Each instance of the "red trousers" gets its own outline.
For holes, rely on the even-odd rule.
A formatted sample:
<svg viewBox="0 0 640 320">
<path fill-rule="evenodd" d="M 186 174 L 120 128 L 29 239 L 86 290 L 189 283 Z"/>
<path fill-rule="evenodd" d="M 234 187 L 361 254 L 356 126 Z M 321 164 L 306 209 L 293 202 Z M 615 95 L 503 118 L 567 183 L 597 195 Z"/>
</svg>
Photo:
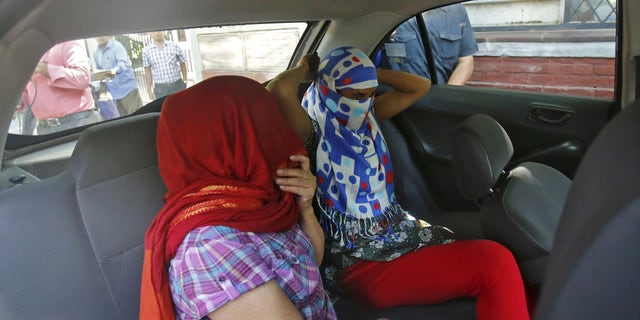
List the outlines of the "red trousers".
<svg viewBox="0 0 640 320">
<path fill-rule="evenodd" d="M 510 251 L 498 243 L 488 240 L 471 240 L 469 241 L 457 241 L 450 244 L 427 246 L 388 262 L 362 261 L 346 269 L 343 274 L 342 283 L 346 293 L 353 299 L 365 305 L 380 308 L 404 305 L 420 305 L 433 304 L 460 297 L 475 297 L 477 301 L 477 320 L 510 320 L 529 319 L 524 287 L 519 269 Z"/>
</svg>

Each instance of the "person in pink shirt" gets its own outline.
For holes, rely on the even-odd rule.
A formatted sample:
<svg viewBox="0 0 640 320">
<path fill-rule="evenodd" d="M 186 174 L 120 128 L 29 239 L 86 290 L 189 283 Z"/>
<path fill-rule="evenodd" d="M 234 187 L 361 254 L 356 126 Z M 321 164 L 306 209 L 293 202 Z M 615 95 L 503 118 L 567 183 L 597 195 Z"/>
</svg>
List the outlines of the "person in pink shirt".
<svg viewBox="0 0 640 320">
<path fill-rule="evenodd" d="M 93 123 L 104 120 L 95 106 L 90 86 L 90 71 L 88 58 L 84 47 L 81 41 L 68 41 L 56 45 L 44 54 L 37 66 L 23 94 L 21 108 L 31 111 L 36 121 L 36 132 L 25 132 L 25 134 L 47 134 Z"/>
</svg>

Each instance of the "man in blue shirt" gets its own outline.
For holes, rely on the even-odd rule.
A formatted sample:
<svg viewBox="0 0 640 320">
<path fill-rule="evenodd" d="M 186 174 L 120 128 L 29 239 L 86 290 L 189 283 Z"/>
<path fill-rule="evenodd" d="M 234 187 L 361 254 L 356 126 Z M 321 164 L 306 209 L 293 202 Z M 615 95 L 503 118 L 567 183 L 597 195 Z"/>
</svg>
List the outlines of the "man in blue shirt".
<svg viewBox="0 0 640 320">
<path fill-rule="evenodd" d="M 142 103 L 138 88 L 138 84 L 133 73 L 131 61 L 124 46 L 110 36 L 96 37 L 98 45 L 94 53 L 94 62 L 98 70 L 107 71 L 106 75 L 109 79 L 104 82 L 108 91 L 116 102 L 120 116 L 124 116 L 132 113 L 143 105 Z"/>
<path fill-rule="evenodd" d="M 427 11 L 423 15 L 429 39 L 429 45 L 432 51 L 438 84 L 464 85 L 471 77 L 474 65 L 473 55 L 478 49 L 471 25 L 466 10 L 462 4 L 455 4 Z M 405 71 L 424 76 L 435 82 L 429 71 L 428 63 L 416 18 L 411 18 L 399 26 L 391 35 L 389 41 L 385 43 L 384 52 L 383 66 L 390 69 Z"/>
</svg>

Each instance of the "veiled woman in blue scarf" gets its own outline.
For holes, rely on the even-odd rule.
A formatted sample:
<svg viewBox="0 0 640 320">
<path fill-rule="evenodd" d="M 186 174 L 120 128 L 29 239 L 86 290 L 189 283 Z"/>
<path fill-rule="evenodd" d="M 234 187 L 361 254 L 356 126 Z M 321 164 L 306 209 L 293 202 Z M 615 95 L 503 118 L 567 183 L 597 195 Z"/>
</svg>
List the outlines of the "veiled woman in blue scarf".
<svg viewBox="0 0 640 320">
<path fill-rule="evenodd" d="M 433 304 L 460 297 L 475 297 L 477 301 L 477 319 L 503 320 L 528 319 L 523 283 L 513 255 L 502 245 L 488 240 L 454 241 L 453 232 L 444 227 L 434 226 L 416 219 L 400 206 L 394 191 L 394 171 L 389 151 L 377 121 L 387 119 L 411 106 L 430 89 L 429 79 L 408 73 L 388 70 L 377 70 L 371 60 L 361 50 L 351 47 L 341 47 L 331 51 L 318 61 L 318 71 L 314 72 L 314 55 L 306 55 L 297 66 L 282 73 L 270 82 L 267 87 L 274 95 L 281 109 L 300 137 L 307 140 L 305 144 L 310 156 L 316 155 L 317 203 L 320 208 L 320 221 L 326 233 L 326 249 L 331 266 L 324 271 L 328 287 L 342 289 L 349 296 L 364 305 L 381 308 L 405 305 Z M 300 103 L 297 94 L 299 84 L 306 81 L 313 81 Z M 388 86 L 391 90 L 375 97 L 378 81 Z"/>
<path fill-rule="evenodd" d="M 388 149 L 375 116 L 373 106 L 375 89 L 378 85 L 377 72 L 373 63 L 361 50 L 351 47 L 342 47 L 332 51 L 319 62 L 318 77 L 308 89 L 302 101 L 302 105 L 317 126 L 316 174 L 318 183 L 317 196 L 321 209 L 321 223 L 330 236 L 329 252 L 340 267 L 347 267 L 361 259 L 380 261 L 391 260 L 420 246 L 451 242 L 453 234 L 445 228 L 421 224 L 400 206 L 394 193 L 393 168 Z"/>
</svg>

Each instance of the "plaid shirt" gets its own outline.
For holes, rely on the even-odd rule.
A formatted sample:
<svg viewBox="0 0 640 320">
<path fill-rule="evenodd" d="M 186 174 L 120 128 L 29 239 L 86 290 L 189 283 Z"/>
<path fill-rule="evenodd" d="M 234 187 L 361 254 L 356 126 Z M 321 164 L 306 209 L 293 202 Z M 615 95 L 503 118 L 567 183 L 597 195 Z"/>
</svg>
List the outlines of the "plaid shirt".
<svg viewBox="0 0 640 320">
<path fill-rule="evenodd" d="M 297 223 L 291 230 L 277 233 L 253 233 L 222 226 L 201 227 L 193 230 L 186 236 L 171 262 L 169 270 L 170 285 L 173 299 L 179 319 L 200 319 L 243 294 L 274 279 L 306 319 L 337 319 L 328 296 L 324 290 L 319 270 L 313 257 L 313 252 L 310 242 Z"/>
<path fill-rule="evenodd" d="M 186 57 L 183 51 L 178 44 L 166 40 L 160 48 L 154 42 L 144 48 L 142 54 L 143 62 L 143 66 L 151 68 L 153 83 L 170 84 L 182 79 L 180 64 L 186 62 Z"/>
</svg>

